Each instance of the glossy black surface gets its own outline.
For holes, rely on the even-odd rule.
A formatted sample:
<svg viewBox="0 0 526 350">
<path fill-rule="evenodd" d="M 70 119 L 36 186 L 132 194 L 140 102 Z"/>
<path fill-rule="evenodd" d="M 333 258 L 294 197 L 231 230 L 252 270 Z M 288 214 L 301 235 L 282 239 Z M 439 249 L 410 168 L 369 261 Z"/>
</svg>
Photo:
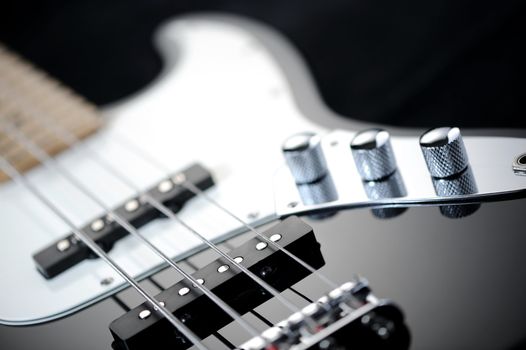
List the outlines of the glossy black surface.
<svg viewBox="0 0 526 350">
<path fill-rule="evenodd" d="M 326 264 L 320 271 L 337 282 L 348 281 L 355 272 L 368 279 L 376 295 L 393 299 L 403 310 L 411 332 L 413 349 L 464 349 L 468 348 L 489 349 L 511 349 L 526 339 L 526 284 L 523 279 L 526 274 L 526 239 L 523 216 L 526 199 L 483 204 L 480 209 L 470 216 L 458 219 L 446 218 L 437 207 L 411 208 L 398 217 L 390 219 L 378 219 L 367 209 L 344 212 L 322 221 L 308 220 L 315 230 Z M 18 328 L 0 327 L 1 348 L 13 350 L 44 347 L 56 349 L 110 349 L 111 337 L 107 328 L 110 322 L 125 312 L 114 301 L 108 300 L 66 319 L 39 326 Z M 330 289 L 314 276 L 309 276 L 293 288 L 313 300 Z M 257 314 L 272 322 L 277 322 L 288 316 L 286 311 L 274 298 L 256 309 Z M 165 271 L 146 284 L 153 289 L 165 288 L 178 279 L 173 271 Z M 248 335 L 235 325 L 229 325 L 219 332 L 235 344 L 247 339 Z M 204 252 L 189 259 L 185 265 L 189 271 L 215 259 L 213 252 Z M 123 292 L 120 296 L 130 308 L 141 302 L 132 292 Z M 303 306 L 308 302 L 288 289 L 283 294 Z M 245 317 L 263 330 L 266 326 L 256 315 L 248 313 Z M 228 243 L 228 247 L 238 245 L 251 235 L 247 234 Z M 216 337 L 209 337 L 206 344 L 215 344 L 213 348 L 221 349 Z"/>
</svg>

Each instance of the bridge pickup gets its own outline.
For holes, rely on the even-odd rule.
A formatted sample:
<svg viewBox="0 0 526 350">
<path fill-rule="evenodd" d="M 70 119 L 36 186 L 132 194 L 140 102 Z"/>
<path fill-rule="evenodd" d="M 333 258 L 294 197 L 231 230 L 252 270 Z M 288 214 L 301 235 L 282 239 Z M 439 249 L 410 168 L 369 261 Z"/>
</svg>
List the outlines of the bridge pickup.
<svg viewBox="0 0 526 350">
<path fill-rule="evenodd" d="M 335 289 L 315 302 L 308 305 L 299 312 L 292 315 L 287 319 L 266 330 L 259 336 L 253 338 L 239 346 L 239 350 L 255 350 L 282 349 L 301 350 L 338 349 L 408 349 L 410 342 L 410 337 L 408 329 L 404 322 L 404 316 L 397 306 L 387 300 L 379 300 L 372 294 L 365 280 L 361 280 L 354 283 L 350 282 Z"/>
<path fill-rule="evenodd" d="M 161 346 L 160 349 L 187 349 L 192 345 L 173 328 L 171 324 L 159 314 L 149 305 L 145 303 L 128 312 L 111 323 L 110 330 L 115 340 L 113 345 L 115 349 L 149 349 L 152 345 L 152 339 L 156 339 L 155 346 Z M 233 320 L 190 282 L 184 280 L 157 295 L 156 299 L 163 302 L 167 308 L 199 337 L 204 338 L 228 324 Z M 271 298 L 271 294 L 264 290 L 245 274 L 223 258 L 219 258 L 193 274 L 194 278 L 210 289 L 220 298 L 239 313 L 244 314 Z M 306 277 L 310 272 L 287 255 L 258 238 L 254 238 L 228 253 L 233 258 L 276 289 L 282 291 Z M 316 240 L 312 228 L 296 217 L 290 217 L 263 233 L 267 237 L 303 260 L 314 268 L 320 268 L 325 263 L 321 254 L 319 244 Z"/>
<path fill-rule="evenodd" d="M 175 212 L 179 211 L 195 194 L 180 184 L 183 179 L 202 190 L 210 188 L 214 183 L 210 172 L 198 164 L 194 164 L 181 172 L 160 182 L 154 187 L 148 190 L 148 194 Z M 76 235 L 71 233 L 33 255 L 38 270 L 47 280 L 54 277 L 86 259 L 94 257 L 90 249 L 77 239 Z M 116 242 L 128 234 L 126 230 L 115 222 L 110 216 L 104 215 L 93 220 L 81 230 L 87 234 L 106 251 L 110 250 Z M 144 202 L 141 198 L 129 198 L 121 207 L 114 208 L 114 212 L 138 228 L 157 218 L 165 216 L 149 204 Z"/>
</svg>

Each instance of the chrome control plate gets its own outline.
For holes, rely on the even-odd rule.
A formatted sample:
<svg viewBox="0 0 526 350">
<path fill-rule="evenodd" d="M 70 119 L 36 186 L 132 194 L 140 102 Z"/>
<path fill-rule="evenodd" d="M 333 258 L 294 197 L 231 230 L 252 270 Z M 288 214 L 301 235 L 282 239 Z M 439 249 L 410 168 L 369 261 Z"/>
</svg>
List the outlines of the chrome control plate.
<svg viewBox="0 0 526 350">
<path fill-rule="evenodd" d="M 420 148 L 418 137 L 391 137 L 392 147 L 397 158 L 399 179 L 393 183 L 401 183 L 404 191 L 389 191 L 385 193 L 399 193 L 394 197 L 370 196 L 368 188 L 379 184 L 372 182 L 362 182 L 354 163 L 350 148 L 350 143 L 354 136 L 354 132 L 336 130 L 324 136 L 322 140 L 322 145 L 328 165 L 330 179 L 329 190 L 336 191 L 335 200 L 319 204 L 303 203 L 298 190 L 289 171 L 285 165 L 277 171 L 274 180 L 276 211 L 279 216 L 314 214 L 361 207 L 386 207 L 428 205 L 456 203 L 474 203 L 526 196 L 526 177 L 516 175 L 510 165 L 518 154 L 524 154 L 526 150 L 526 139 L 518 138 L 465 136 L 464 141 L 470 164 L 470 177 L 474 183 L 469 186 L 471 193 L 444 193 L 435 189 L 436 185 L 429 173 Z M 465 188 L 465 186 L 455 186 L 454 181 L 465 181 L 463 177 L 458 180 L 453 179 L 450 186 L 441 186 L 441 188 Z M 321 190 L 316 188 L 317 193 Z"/>
</svg>

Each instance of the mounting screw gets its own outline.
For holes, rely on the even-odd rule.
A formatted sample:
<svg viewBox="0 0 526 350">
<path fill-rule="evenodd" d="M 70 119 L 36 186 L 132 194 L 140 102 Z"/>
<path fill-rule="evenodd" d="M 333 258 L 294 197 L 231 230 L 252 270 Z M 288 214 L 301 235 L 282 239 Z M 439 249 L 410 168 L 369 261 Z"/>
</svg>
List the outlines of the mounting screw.
<svg viewBox="0 0 526 350">
<path fill-rule="evenodd" d="M 298 204 L 298 202 L 294 201 L 292 202 L 290 202 L 287 206 L 290 208 L 295 208 Z"/>
<path fill-rule="evenodd" d="M 114 282 L 114 278 L 112 277 L 108 277 L 104 278 L 104 279 L 100 281 L 100 285 L 103 286 L 107 286 L 113 283 Z"/>
</svg>

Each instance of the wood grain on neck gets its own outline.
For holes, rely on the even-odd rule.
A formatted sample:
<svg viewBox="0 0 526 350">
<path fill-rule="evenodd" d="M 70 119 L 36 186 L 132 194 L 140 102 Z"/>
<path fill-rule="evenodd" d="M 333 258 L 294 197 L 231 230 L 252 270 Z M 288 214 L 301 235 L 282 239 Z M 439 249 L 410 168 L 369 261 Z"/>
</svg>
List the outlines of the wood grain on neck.
<svg viewBox="0 0 526 350">
<path fill-rule="evenodd" d="M 67 144 L 64 140 L 65 135 L 79 139 L 83 139 L 97 130 L 101 125 L 102 120 L 98 115 L 95 107 L 58 82 L 24 61 L 0 44 L 0 154 L 21 172 L 26 171 L 39 164 L 38 160 L 14 137 L 4 131 L 5 127 L 15 127 L 28 139 L 37 145 L 48 154 L 54 155 L 68 148 Z M 7 175 L 0 171 L 0 182 L 8 180 Z"/>
</svg>

